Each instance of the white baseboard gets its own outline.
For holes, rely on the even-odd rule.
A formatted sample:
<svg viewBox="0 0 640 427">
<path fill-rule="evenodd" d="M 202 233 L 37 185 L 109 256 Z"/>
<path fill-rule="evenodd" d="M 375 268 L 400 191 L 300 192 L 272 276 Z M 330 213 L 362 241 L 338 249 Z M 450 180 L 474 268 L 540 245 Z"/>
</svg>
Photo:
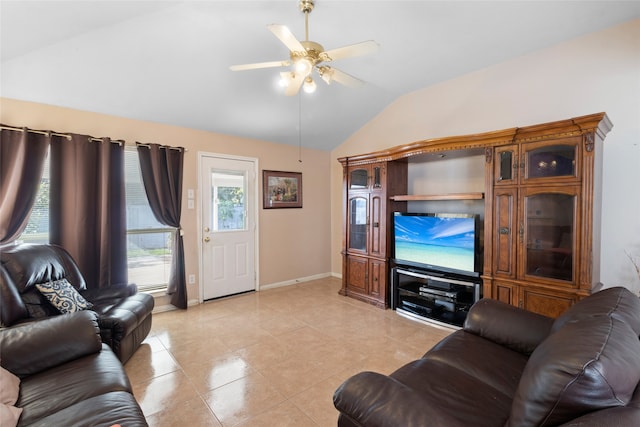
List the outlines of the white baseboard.
<svg viewBox="0 0 640 427">
<path fill-rule="evenodd" d="M 164 304 L 166 305 L 155 306 L 152 312 L 153 313 L 158 313 L 176 310 L 178 308 L 171 304 Z M 196 299 L 190 299 L 192 300 L 188 300 L 187 306 L 194 306 L 199 304 L 199 301 Z"/>
<path fill-rule="evenodd" d="M 260 290 L 266 290 L 280 287 L 293 285 L 324 278 L 333 276 L 333 273 L 328 272 L 325 273 L 304 277 L 290 280 L 281 282 L 274 283 L 260 286 Z"/>
<path fill-rule="evenodd" d="M 265 290 L 294 285 L 303 283 L 328 277 L 342 278 L 342 275 L 337 273 L 332 272 L 328 272 L 315 275 L 294 279 L 286 281 L 269 284 L 260 286 L 259 290 Z M 178 308 L 170 304 L 166 304 L 154 307 L 153 313 L 158 313 L 175 310 Z M 197 299 L 188 300 L 188 306 L 194 306 L 201 303 Z"/>
</svg>

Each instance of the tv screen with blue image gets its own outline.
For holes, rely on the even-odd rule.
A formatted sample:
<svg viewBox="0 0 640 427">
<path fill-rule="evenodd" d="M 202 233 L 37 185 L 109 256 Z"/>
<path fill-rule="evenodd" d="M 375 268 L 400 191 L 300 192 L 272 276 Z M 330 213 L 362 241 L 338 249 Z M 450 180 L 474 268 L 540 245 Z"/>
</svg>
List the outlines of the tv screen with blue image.
<svg viewBox="0 0 640 427">
<path fill-rule="evenodd" d="M 459 214 L 441 214 L 401 213 L 395 212 L 394 217 L 394 257 L 397 264 L 415 265 L 425 268 L 464 274 L 478 274 L 477 261 L 477 221 L 475 215 Z"/>
</svg>

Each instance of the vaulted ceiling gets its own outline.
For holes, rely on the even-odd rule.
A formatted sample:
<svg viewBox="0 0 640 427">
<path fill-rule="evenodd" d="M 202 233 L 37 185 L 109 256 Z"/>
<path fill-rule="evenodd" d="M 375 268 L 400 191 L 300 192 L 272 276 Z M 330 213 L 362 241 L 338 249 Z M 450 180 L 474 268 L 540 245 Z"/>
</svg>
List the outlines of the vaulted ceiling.
<svg viewBox="0 0 640 427">
<path fill-rule="evenodd" d="M 1 28 L 1 96 L 124 117 L 331 151 L 401 95 L 595 31 L 640 17 L 640 1 L 385 1 L 315 0 L 315 8 L 309 16 L 309 38 L 329 49 L 373 39 L 381 46 L 376 54 L 337 61 L 331 65 L 367 82 L 363 87 L 350 88 L 334 83 L 326 86 L 319 78 L 317 92 L 287 97 L 277 84 L 280 68 L 233 72 L 229 65 L 288 59 L 288 49 L 265 27 L 272 22 L 288 26 L 300 41 L 305 39 L 304 15 L 298 9 L 298 0 L 220 1 L 0 1 Z"/>
</svg>

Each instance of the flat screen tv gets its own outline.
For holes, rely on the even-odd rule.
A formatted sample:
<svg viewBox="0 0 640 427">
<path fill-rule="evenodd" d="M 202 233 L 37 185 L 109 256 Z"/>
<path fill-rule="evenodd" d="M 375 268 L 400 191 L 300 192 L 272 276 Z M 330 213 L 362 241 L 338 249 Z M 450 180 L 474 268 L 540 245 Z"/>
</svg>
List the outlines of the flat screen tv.
<svg viewBox="0 0 640 427">
<path fill-rule="evenodd" d="M 478 222 L 478 216 L 471 214 L 415 213 L 405 213 L 395 212 L 393 234 L 394 260 L 397 265 L 411 266 L 437 272 L 450 273 L 474 277 L 479 277 L 481 270 L 481 257 L 479 253 Z"/>
</svg>

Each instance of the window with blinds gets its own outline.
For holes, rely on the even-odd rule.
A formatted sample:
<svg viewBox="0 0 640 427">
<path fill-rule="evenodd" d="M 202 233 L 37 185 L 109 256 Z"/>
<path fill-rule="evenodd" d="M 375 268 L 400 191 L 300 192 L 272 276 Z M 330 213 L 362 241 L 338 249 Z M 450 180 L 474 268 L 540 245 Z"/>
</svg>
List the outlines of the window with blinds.
<svg viewBox="0 0 640 427">
<path fill-rule="evenodd" d="M 25 229 L 19 238 L 17 243 L 49 243 L 49 186 L 50 182 L 49 163 L 49 154 L 47 154 L 42 176 L 34 204 L 27 224 Z"/>
<path fill-rule="evenodd" d="M 164 225 L 157 221 L 149 205 L 142 181 L 137 150 L 133 147 L 125 147 L 125 186 L 126 202 L 128 274 L 129 282 L 137 284 L 140 290 L 149 291 L 166 289 L 170 272 L 172 242 L 175 237 L 175 229 Z"/>
</svg>

